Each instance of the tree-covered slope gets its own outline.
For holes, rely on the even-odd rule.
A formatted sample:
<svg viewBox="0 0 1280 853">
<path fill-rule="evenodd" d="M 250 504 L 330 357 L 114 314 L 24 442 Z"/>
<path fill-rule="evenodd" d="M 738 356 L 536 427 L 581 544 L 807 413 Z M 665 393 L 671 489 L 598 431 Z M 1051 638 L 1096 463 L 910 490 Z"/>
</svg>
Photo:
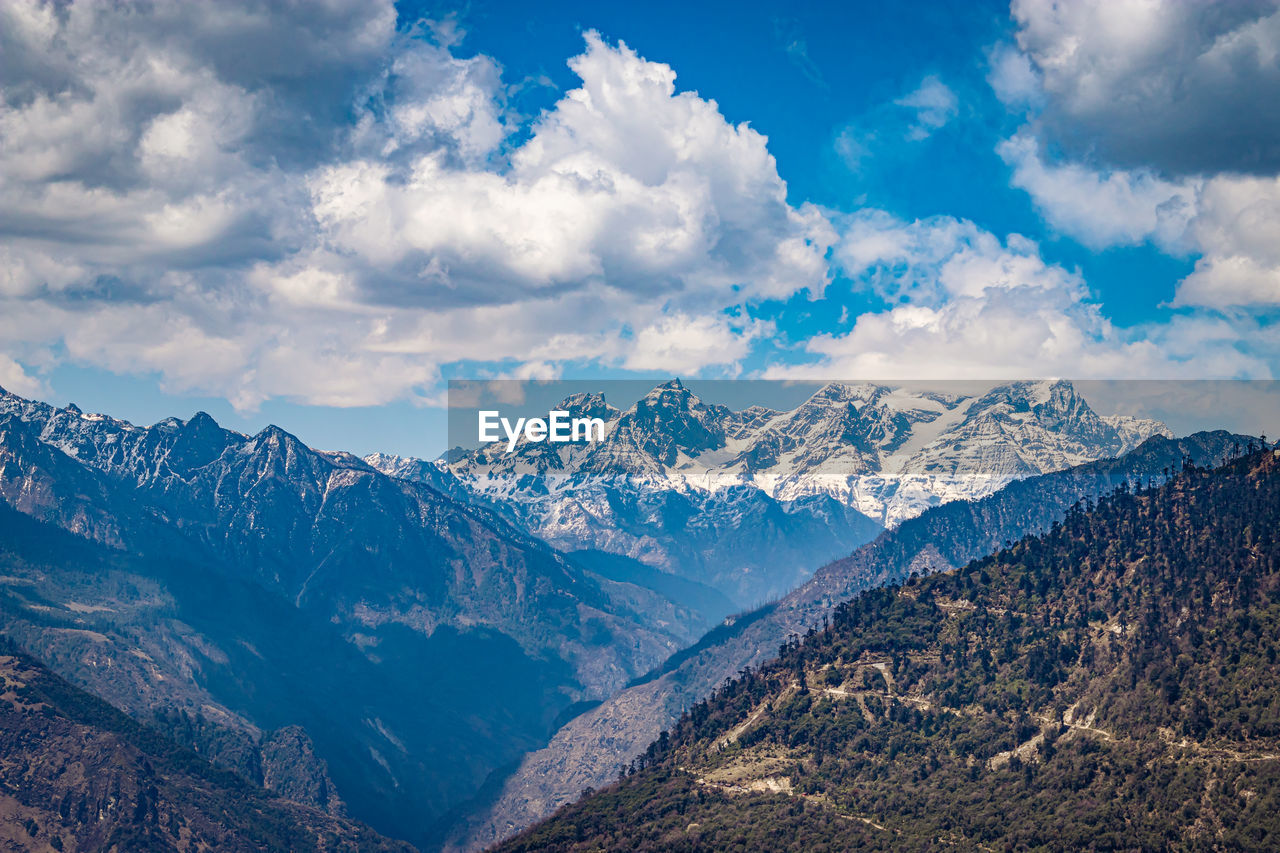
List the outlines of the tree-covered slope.
<svg viewBox="0 0 1280 853">
<path fill-rule="evenodd" d="M 1189 468 L 1160 488 L 1133 493 L 1124 488 L 1095 506 L 1077 509 L 1050 531 L 951 572 L 865 593 L 839 608 L 827 628 L 786 644 L 777 660 L 726 684 L 653 744 L 632 775 L 564 809 L 506 844 L 501 850 L 696 849 L 840 850 L 845 849 L 1276 849 L 1280 836 L 1280 457 L 1260 451 L 1213 470 Z"/>
<path fill-rule="evenodd" d="M 725 681 L 774 657 L 780 644 L 790 635 L 820 624 L 840 604 L 865 590 L 903 581 L 914 571 L 923 574 L 953 569 L 998 550 L 1005 542 L 1048 531 L 1079 500 L 1095 500 L 1122 484 L 1135 485 L 1165 478 L 1189 459 L 1198 465 L 1216 466 L 1249 442 L 1249 438 L 1215 430 L 1172 440 L 1157 435 L 1123 456 L 1011 483 L 995 494 L 978 501 L 956 501 L 936 507 L 890 531 L 846 557 L 819 569 L 808 582 L 777 602 L 717 627 L 694 645 L 674 655 L 648 677 L 562 726 L 546 747 L 528 755 L 505 782 L 500 796 L 465 827 L 467 833 L 455 846 L 464 850 L 483 849 L 549 816 L 559 806 L 578 799 L 585 787 L 599 788 L 615 779 L 619 769 L 677 720 L 683 712 Z"/>
</svg>

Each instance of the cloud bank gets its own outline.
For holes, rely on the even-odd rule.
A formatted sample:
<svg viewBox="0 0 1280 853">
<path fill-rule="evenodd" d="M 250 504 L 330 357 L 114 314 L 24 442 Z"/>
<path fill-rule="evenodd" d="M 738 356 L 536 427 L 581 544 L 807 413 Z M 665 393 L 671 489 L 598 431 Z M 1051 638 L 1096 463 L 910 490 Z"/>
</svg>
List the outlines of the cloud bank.
<svg viewBox="0 0 1280 853">
<path fill-rule="evenodd" d="M 1027 191 L 1050 225 L 1095 249 L 1152 242 L 1172 254 L 1197 256 L 1195 271 L 1180 284 L 1173 305 L 1223 309 L 1280 305 L 1280 116 L 1280 6 L 1277 2 L 1185 3 L 1172 0 L 1083 0 L 1073 3 L 1014 0 L 1017 47 L 995 50 L 989 79 L 998 96 L 1015 109 L 1030 109 L 1028 123 L 1019 134 L 1001 143 L 997 151 L 1013 169 L 1013 184 Z M 1064 153 L 1051 159 L 1048 149 Z"/>
<path fill-rule="evenodd" d="M 1219 9 L 1175 3 L 1014 2 L 1017 42 L 991 51 L 990 84 L 1026 124 L 998 150 L 1051 226 L 1095 248 L 1146 243 L 1199 260 L 1179 289 L 1172 323 L 1117 330 L 1078 273 L 1045 262 L 1034 242 L 943 215 L 911 223 L 877 210 L 825 210 L 791 198 L 763 134 L 725 119 L 714 100 L 678 87 L 674 69 L 591 31 L 569 64 L 578 82 L 536 117 L 521 117 L 507 106 L 512 92 L 494 58 L 462 55 L 457 24 L 399 21 L 390 1 L 342 0 L 273 9 L 250 3 L 122 5 L 16 0 L 0 8 L 0 385 L 38 394 L 49 369 L 63 362 L 157 376 L 165 390 L 219 395 L 248 410 L 270 398 L 340 406 L 435 400 L 446 371 L 549 377 L 579 368 L 738 376 L 751 359 L 786 347 L 787 311 L 828 311 L 831 323 L 792 349 L 809 373 L 951 375 L 1265 375 L 1275 336 L 1240 307 L 1280 304 L 1280 201 L 1272 110 L 1258 107 L 1275 93 L 1275 3 L 1237 4 Z M 876 145 L 917 146 L 970 113 L 946 81 L 931 74 L 880 110 L 874 128 L 846 128 L 844 156 L 859 164 Z M 837 275 L 885 305 L 846 323 L 828 288 Z"/>
<path fill-rule="evenodd" d="M 767 374 L 776 378 L 866 377 L 887 379 L 1048 377 L 1101 378 L 1130 377 L 1177 378 L 1189 375 L 1255 377 L 1269 375 L 1268 363 L 1244 347 L 1240 328 L 1220 319 L 1187 316 L 1165 323 L 1120 330 L 1108 320 L 1079 274 L 1042 260 L 1037 244 L 1016 234 L 1002 239 L 969 221 L 943 216 L 908 222 L 879 211 L 864 211 L 843 222 L 844 235 L 834 254 L 844 273 L 887 300 L 889 309 L 861 314 L 848 332 L 816 335 L 803 345 L 814 360 L 804 365 L 772 368 Z"/>
<path fill-rule="evenodd" d="M 398 31 L 390 3 L 335 3 L 264 12 L 256 4 L 176 5 L 128 10 L 93 4 L 7 4 L 0 78 L 0 229 L 5 237 L 0 339 L 28 365 L 68 358 L 120 371 L 155 371 L 170 388 L 221 394 L 245 407 L 275 395 L 331 405 L 372 404 L 430 392 L 444 363 L 598 360 L 634 369 L 691 370 L 734 364 L 762 326 L 739 318 L 744 305 L 824 290 L 833 231 L 820 211 L 790 204 L 763 135 L 725 121 L 714 102 L 676 89 L 674 71 L 590 32 L 570 66 L 581 81 L 521 135 L 507 113 L 501 70 L 489 57 L 460 58 L 420 33 Z"/>
</svg>

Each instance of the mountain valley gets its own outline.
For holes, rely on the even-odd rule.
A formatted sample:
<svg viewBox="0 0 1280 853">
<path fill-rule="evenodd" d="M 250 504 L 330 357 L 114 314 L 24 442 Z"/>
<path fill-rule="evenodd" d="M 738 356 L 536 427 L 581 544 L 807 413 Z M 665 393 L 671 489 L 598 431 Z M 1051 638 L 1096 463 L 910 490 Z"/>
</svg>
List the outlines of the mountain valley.
<svg viewBox="0 0 1280 853">
<path fill-rule="evenodd" d="M 68 678 L 217 759 L 281 790 L 320 791 L 332 786 L 353 814 L 386 832 L 425 845 L 493 771 L 543 743 L 559 715 L 580 702 L 602 699 L 697 637 L 699 626 L 687 610 L 651 590 L 591 572 L 479 507 L 457 502 L 427 487 L 387 477 L 350 455 L 319 453 L 274 426 L 251 438 L 222 429 L 205 415 L 146 428 L 2 394 L 0 403 L 0 506 L 4 633 Z M 298 772 L 291 774 L 263 759 L 283 747 Z M 492 682 L 505 684 L 510 703 L 492 704 Z M 299 725 L 305 740 L 278 736 Z"/>
<path fill-rule="evenodd" d="M 1159 423 L 1098 417 L 1068 383 L 1018 383 L 969 397 L 909 394 L 880 386 L 828 386 L 793 412 L 717 407 L 674 381 L 657 387 L 625 412 L 587 394 L 564 402 L 572 410 L 607 414 L 613 429 L 599 446 L 548 453 L 546 447 L 520 446 L 509 456 L 479 453 L 446 463 L 317 451 L 276 426 L 249 437 L 223 428 L 203 413 L 149 427 L 0 394 L 0 632 L 59 675 L 123 710 L 154 734 L 279 799 L 340 821 L 356 820 L 422 848 L 479 849 L 520 831 L 591 788 L 601 788 L 688 709 L 730 679 L 773 658 L 780 644 L 831 617 L 841 602 L 916 573 L 946 572 L 1064 519 L 1073 503 L 1164 476 L 1187 462 L 1214 464 L 1247 439 L 1221 432 L 1170 440 Z"/>
</svg>

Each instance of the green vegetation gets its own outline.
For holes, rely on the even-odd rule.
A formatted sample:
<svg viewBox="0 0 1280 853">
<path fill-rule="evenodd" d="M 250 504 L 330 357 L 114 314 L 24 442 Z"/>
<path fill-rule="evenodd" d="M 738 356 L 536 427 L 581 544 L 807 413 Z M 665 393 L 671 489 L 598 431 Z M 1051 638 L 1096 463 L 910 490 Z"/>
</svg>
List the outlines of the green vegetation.
<svg viewBox="0 0 1280 853">
<path fill-rule="evenodd" d="M 1278 849 L 1280 840 L 1280 460 L 1264 450 L 1210 471 L 1189 466 L 1165 486 L 1135 493 L 1123 486 L 1096 505 L 1078 506 L 1047 535 L 1026 539 L 957 571 L 866 593 L 839 607 L 828 625 L 786 643 L 777 660 L 726 684 L 662 735 L 616 784 L 586 797 L 505 844 L 501 850 L 703 850 L 986 849 L 1037 850 Z"/>
</svg>

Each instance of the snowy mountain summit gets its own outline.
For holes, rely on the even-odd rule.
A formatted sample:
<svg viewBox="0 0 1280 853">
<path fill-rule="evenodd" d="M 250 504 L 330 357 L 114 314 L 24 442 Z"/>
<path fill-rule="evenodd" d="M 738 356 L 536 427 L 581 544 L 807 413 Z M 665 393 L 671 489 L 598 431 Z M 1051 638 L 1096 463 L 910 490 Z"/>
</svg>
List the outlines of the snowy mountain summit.
<svg viewBox="0 0 1280 853">
<path fill-rule="evenodd" d="M 366 457 L 367 463 L 391 475 L 425 482 L 456 496 L 466 494 L 500 511 L 518 525 L 562 549 L 610 552 L 713 586 L 744 606 L 786 593 L 819 565 L 848 553 L 880 531 L 949 500 L 985 498 L 1013 480 L 1125 453 L 1154 434 L 1171 435 L 1161 422 L 1098 415 L 1067 381 L 1013 382 L 974 393 L 877 384 L 828 384 L 788 412 L 754 405 L 739 411 L 701 399 L 676 379 L 657 386 L 623 411 L 597 393 L 574 394 L 555 407 L 575 417 L 599 417 L 607 423 L 605 440 L 588 443 L 518 442 L 510 453 L 502 441 L 434 463 L 380 455 Z"/>
<path fill-rule="evenodd" d="M 451 464 L 451 471 L 474 490 L 495 497 L 514 498 L 531 491 L 539 496 L 576 491 L 588 485 L 623 480 L 636 488 L 708 492 L 750 485 L 784 502 L 811 495 L 828 495 L 889 527 L 943 501 L 984 497 L 1013 480 L 1125 453 L 1154 434 L 1172 435 L 1162 423 L 1123 416 L 1100 417 L 1066 380 L 1026 381 L 999 385 L 982 394 L 969 395 L 874 384 L 828 384 L 795 409 L 783 412 L 757 406 L 738 411 L 704 401 L 675 379 L 657 387 L 625 411 L 610 407 L 601 395 L 577 395 L 562 402 L 563 410 L 605 418 L 609 429 L 605 442 L 567 446 L 524 444 L 508 455 L 503 447 L 487 446 Z"/>
</svg>

